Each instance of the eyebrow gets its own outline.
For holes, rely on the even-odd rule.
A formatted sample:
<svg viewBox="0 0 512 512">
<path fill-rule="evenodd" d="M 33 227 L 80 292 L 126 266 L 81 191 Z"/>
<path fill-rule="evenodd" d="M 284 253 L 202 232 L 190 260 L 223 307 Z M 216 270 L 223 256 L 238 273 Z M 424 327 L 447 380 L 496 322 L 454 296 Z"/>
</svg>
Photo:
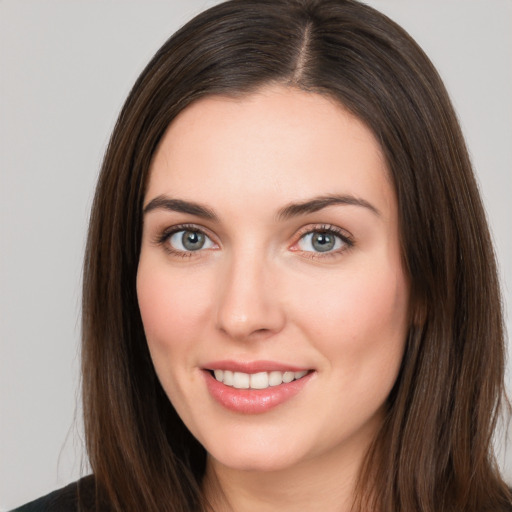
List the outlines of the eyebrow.
<svg viewBox="0 0 512 512">
<path fill-rule="evenodd" d="M 347 205 L 363 207 L 369 210 L 375 215 L 380 216 L 381 214 L 377 208 L 367 201 L 363 199 L 357 198 L 351 195 L 329 195 L 325 196 L 319 196 L 303 202 L 297 203 L 292 203 L 279 210 L 277 217 L 280 220 L 284 220 L 298 216 L 316 212 L 327 207 L 335 205 Z"/>
<path fill-rule="evenodd" d="M 143 212 L 145 214 L 156 209 L 160 209 L 193 215 L 202 218 L 215 221 L 218 219 L 215 213 L 209 208 L 198 203 L 178 199 L 170 198 L 164 195 L 160 195 L 153 199 L 144 207 Z"/>
<path fill-rule="evenodd" d="M 328 195 L 326 196 L 319 196 L 303 202 L 297 203 L 291 203 L 280 209 L 277 214 L 277 220 L 284 220 L 303 215 L 316 212 L 333 205 L 346 205 L 363 207 L 367 209 L 377 216 L 381 215 L 378 209 L 366 200 L 355 197 L 351 195 Z M 176 199 L 163 195 L 160 195 L 153 199 L 144 207 L 143 212 L 145 214 L 154 210 L 159 209 L 189 214 L 202 218 L 218 222 L 218 218 L 214 211 L 205 206 L 195 202 Z"/>
</svg>

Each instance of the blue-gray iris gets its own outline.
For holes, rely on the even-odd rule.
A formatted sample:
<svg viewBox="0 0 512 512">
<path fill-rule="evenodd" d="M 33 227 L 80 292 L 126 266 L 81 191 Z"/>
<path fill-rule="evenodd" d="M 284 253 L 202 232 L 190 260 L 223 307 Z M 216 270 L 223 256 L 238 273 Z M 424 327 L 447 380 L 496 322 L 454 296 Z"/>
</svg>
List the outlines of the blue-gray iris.
<svg viewBox="0 0 512 512">
<path fill-rule="evenodd" d="M 327 233 L 314 233 L 312 237 L 312 244 L 315 249 L 320 252 L 325 252 L 330 250 L 334 247 L 335 243 L 335 236 L 331 234 Z"/>
<path fill-rule="evenodd" d="M 191 231 L 185 231 L 182 237 L 182 241 L 183 247 L 187 250 L 192 251 L 201 249 L 204 245 L 205 241 L 205 235 L 199 232 Z"/>
</svg>

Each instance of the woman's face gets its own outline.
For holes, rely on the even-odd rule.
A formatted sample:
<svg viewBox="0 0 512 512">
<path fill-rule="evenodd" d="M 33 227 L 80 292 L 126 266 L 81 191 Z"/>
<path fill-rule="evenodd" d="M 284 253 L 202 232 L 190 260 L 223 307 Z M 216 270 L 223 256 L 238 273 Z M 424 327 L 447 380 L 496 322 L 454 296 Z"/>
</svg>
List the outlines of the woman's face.
<svg viewBox="0 0 512 512">
<path fill-rule="evenodd" d="M 396 379 L 403 353 L 407 327 L 408 283 L 401 264 L 396 198 L 379 144 L 365 125 L 334 101 L 320 95 L 274 85 L 242 98 L 208 97 L 189 106 L 170 125 L 153 160 L 145 202 L 143 237 L 137 280 L 138 299 L 150 353 L 161 384 L 185 424 L 205 448 L 215 463 L 235 469 L 256 470 L 282 469 L 307 462 L 341 458 L 358 463 L 382 420 L 385 401 Z"/>
</svg>

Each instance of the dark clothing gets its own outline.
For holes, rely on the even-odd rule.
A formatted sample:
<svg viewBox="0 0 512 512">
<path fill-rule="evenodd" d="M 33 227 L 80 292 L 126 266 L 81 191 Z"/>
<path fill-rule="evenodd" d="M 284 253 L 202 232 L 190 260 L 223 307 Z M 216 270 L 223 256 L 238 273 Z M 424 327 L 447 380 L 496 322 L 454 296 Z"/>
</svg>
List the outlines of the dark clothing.
<svg viewBox="0 0 512 512">
<path fill-rule="evenodd" d="M 17 508 L 10 512 L 86 512 L 95 510 L 95 485 L 93 476 L 89 475 L 61 489 L 54 491 L 49 494 Z"/>
<path fill-rule="evenodd" d="M 89 475 L 61 489 L 54 491 L 47 495 L 19 507 L 10 512 L 102 512 L 111 510 L 104 502 L 96 504 L 96 490 L 94 476 Z M 508 500 L 498 510 L 494 507 L 492 509 L 486 508 L 481 512 L 512 512 L 512 504 Z"/>
</svg>

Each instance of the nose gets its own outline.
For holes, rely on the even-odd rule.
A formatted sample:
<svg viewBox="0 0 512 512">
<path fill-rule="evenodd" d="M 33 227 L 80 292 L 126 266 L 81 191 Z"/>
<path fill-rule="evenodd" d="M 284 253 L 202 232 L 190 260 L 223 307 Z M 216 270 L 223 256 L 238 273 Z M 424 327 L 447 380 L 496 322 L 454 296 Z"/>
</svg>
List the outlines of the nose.
<svg viewBox="0 0 512 512">
<path fill-rule="evenodd" d="M 275 281 L 275 268 L 273 271 L 271 263 L 252 254 L 244 256 L 233 257 L 220 277 L 217 313 L 217 328 L 226 335 L 233 339 L 242 341 L 247 340 L 266 338 L 281 331 L 285 323 L 285 316 L 283 308 L 279 300 L 279 291 Z"/>
</svg>

